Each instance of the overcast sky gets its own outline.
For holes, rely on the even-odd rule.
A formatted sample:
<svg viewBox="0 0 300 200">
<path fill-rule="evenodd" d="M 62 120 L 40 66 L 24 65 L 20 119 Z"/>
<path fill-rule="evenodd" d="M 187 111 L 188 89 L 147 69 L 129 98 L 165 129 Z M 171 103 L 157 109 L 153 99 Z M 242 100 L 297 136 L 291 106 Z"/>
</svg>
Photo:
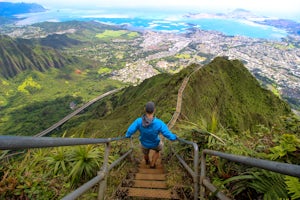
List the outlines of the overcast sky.
<svg viewBox="0 0 300 200">
<path fill-rule="evenodd" d="M 38 3 L 42 5 L 47 8 L 78 8 L 93 9 L 107 7 L 112 7 L 137 8 L 142 7 L 153 8 L 157 8 L 161 9 L 165 7 L 168 8 L 178 8 L 189 7 L 193 10 L 210 10 L 219 12 L 222 11 L 229 11 L 237 8 L 241 8 L 249 10 L 258 13 L 272 14 L 277 15 L 281 17 L 287 15 L 300 15 L 300 0 L 146 0 L 81 0 L 0 0 L 0 1 L 13 2 L 23 2 Z"/>
</svg>

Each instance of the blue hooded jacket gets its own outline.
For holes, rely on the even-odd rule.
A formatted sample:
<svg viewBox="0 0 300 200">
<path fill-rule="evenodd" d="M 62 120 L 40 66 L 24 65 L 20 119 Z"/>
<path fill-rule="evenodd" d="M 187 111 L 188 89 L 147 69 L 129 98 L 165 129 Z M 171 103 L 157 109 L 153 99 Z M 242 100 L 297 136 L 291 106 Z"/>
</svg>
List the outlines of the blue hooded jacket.
<svg viewBox="0 0 300 200">
<path fill-rule="evenodd" d="M 153 120 L 149 120 L 144 114 L 143 117 L 137 118 L 129 127 L 126 133 L 126 137 L 131 137 L 138 129 L 140 133 L 139 139 L 143 147 L 148 148 L 154 148 L 158 146 L 160 142 L 160 140 L 159 133 L 160 133 L 165 137 L 170 140 L 173 141 L 177 139 L 177 136 L 170 131 L 165 123 L 161 120 L 155 117 L 154 116 Z"/>
</svg>

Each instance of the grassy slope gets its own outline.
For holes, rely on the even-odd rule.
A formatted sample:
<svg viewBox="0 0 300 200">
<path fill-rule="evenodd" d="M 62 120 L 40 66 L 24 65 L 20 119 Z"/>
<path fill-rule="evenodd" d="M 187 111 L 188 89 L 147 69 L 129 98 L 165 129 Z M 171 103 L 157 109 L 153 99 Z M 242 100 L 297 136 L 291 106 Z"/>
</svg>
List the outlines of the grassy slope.
<svg viewBox="0 0 300 200">
<path fill-rule="evenodd" d="M 253 128 L 258 124 L 263 124 L 268 127 L 275 123 L 279 123 L 280 116 L 290 113 L 290 109 L 287 103 L 284 102 L 272 93 L 269 91 L 262 88 L 259 83 L 238 60 L 231 61 L 221 58 L 217 58 L 209 64 L 198 71 L 191 78 L 184 94 L 183 113 L 190 121 L 197 122 L 203 118 L 209 122 L 211 121 L 213 114 L 216 116 L 218 121 L 225 127 L 237 132 Z"/>
<path fill-rule="evenodd" d="M 218 122 L 227 128 L 231 129 L 236 132 L 240 132 L 245 130 L 254 128 L 257 124 L 263 124 L 266 126 L 270 126 L 275 123 L 279 123 L 280 116 L 289 114 L 290 110 L 289 106 L 268 90 L 263 89 L 256 80 L 239 61 L 229 61 L 222 58 L 218 58 L 192 75 L 184 94 L 182 112 L 182 116 L 189 121 L 197 123 L 200 120 L 204 119 L 209 122 L 212 118 L 213 112 L 217 118 Z M 104 101 L 100 102 L 93 107 L 91 107 L 87 113 L 83 114 L 65 125 L 65 128 L 69 128 L 74 127 L 70 133 L 80 130 L 84 131 L 88 134 L 96 133 L 99 137 L 114 136 L 122 135 L 132 121 L 143 113 L 143 107 L 146 102 L 151 100 L 157 103 L 157 116 L 162 118 L 166 123 L 170 119 L 175 110 L 177 93 L 183 78 L 190 72 L 193 67 L 190 67 L 173 76 L 162 74 L 146 80 L 141 85 L 134 87 L 130 87 Z M 76 125 L 78 122 L 82 122 L 79 129 Z"/>
<path fill-rule="evenodd" d="M 23 73 L 9 80 L 0 80 L 0 87 L 2 88 L 0 92 L 0 107 L 1 111 L 0 116 L 0 134 L 25 135 L 33 135 L 47 128 L 72 112 L 69 105 L 73 101 L 79 105 L 90 100 L 103 93 L 112 89 L 121 87 L 123 84 L 118 81 L 107 79 L 103 77 L 98 78 L 96 72 L 92 72 L 87 69 L 82 69 L 80 74 L 76 74 L 76 66 L 70 66 L 63 70 L 53 69 L 43 73 L 37 71 L 31 72 Z M 29 77 L 32 77 L 33 81 L 41 86 L 41 88 L 30 92 L 29 95 L 18 90 L 19 86 Z"/>
<path fill-rule="evenodd" d="M 167 122 L 171 119 L 176 107 L 177 95 L 178 90 L 184 77 L 189 73 L 189 69 L 185 69 L 179 73 L 172 76 L 167 74 L 161 74 L 146 80 L 138 86 L 131 86 L 122 90 L 121 92 L 103 101 L 97 103 L 93 106 L 89 108 L 87 112 L 74 118 L 74 119 L 64 125 L 65 130 L 72 127 L 74 128 L 69 131 L 70 135 L 77 131 L 85 131 L 89 135 L 93 135 L 95 134 L 99 137 L 115 137 L 121 135 L 123 135 L 127 128 L 134 119 L 142 115 L 145 103 L 150 100 L 155 102 L 157 107 L 156 116 Z M 78 126 L 79 121 L 80 125 Z"/>
</svg>

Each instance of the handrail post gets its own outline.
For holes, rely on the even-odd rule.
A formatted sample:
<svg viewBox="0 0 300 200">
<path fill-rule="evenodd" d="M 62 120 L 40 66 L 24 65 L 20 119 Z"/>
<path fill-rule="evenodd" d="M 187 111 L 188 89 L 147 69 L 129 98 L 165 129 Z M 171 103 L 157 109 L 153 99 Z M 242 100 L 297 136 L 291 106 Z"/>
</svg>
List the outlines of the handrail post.
<svg viewBox="0 0 300 200">
<path fill-rule="evenodd" d="M 200 199 L 203 200 L 204 200 L 205 190 L 205 188 L 203 184 L 203 181 L 206 176 L 206 155 L 204 151 L 202 151 L 201 158 L 201 165 L 200 180 Z"/>
<path fill-rule="evenodd" d="M 199 191 L 199 149 L 197 144 L 195 143 L 193 143 L 194 149 L 194 178 L 193 176 L 194 180 L 194 200 L 197 200 L 198 199 Z"/>
<path fill-rule="evenodd" d="M 104 175 L 104 179 L 100 181 L 99 186 L 98 196 L 98 200 L 104 200 L 104 196 L 107 184 L 107 180 L 108 164 L 110 148 L 110 143 L 108 143 L 110 142 L 106 143 L 105 153 L 104 160 L 102 168 L 98 173 L 98 175 L 104 174 L 102 175 Z"/>
<path fill-rule="evenodd" d="M 130 137 L 130 144 L 132 150 L 134 146 L 133 141 L 133 137 Z M 132 154 L 130 154 L 130 158 L 132 162 L 134 159 L 134 155 Z"/>
<path fill-rule="evenodd" d="M 198 200 L 199 194 L 199 148 L 197 144 L 197 143 L 189 141 L 179 138 L 177 138 L 178 141 L 187 144 L 192 145 L 194 149 L 194 155 L 193 159 L 194 165 L 192 170 L 188 165 L 183 159 L 182 157 L 178 155 L 172 147 L 172 146 L 170 147 L 172 152 L 174 153 L 180 162 L 183 166 L 189 173 L 192 176 L 194 185 L 194 200 Z"/>
</svg>

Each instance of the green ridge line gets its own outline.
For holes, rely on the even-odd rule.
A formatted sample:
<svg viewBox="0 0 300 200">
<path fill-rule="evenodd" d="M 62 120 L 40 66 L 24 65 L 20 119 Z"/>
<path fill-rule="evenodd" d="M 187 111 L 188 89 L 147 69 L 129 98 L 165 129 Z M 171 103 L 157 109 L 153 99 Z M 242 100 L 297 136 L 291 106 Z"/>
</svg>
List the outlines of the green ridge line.
<svg viewBox="0 0 300 200">
<path fill-rule="evenodd" d="M 113 94 L 117 92 L 123 88 L 121 88 L 119 89 L 112 90 L 101 95 L 93 99 L 76 110 L 62 119 L 45 130 L 35 135 L 35 137 L 41 137 L 47 135 L 49 133 L 53 130 L 60 126 L 77 114 L 86 108 L 98 101 L 111 94 Z"/>
</svg>

